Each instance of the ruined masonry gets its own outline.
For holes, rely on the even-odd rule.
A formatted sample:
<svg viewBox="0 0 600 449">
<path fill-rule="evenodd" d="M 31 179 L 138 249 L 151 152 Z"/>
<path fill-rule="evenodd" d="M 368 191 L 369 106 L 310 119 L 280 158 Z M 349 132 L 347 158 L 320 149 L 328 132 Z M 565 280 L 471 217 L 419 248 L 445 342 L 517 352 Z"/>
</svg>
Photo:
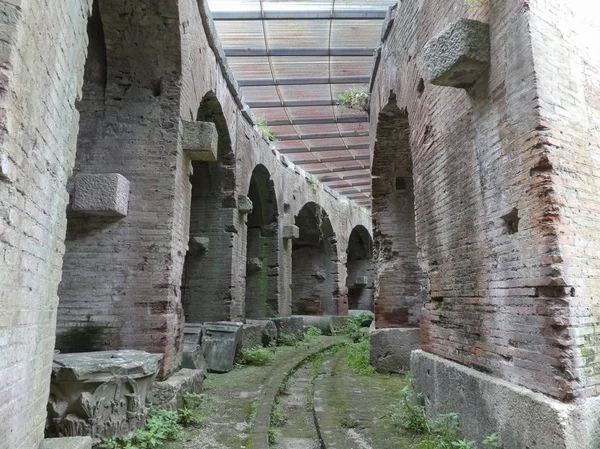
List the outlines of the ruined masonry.
<svg viewBox="0 0 600 449">
<path fill-rule="evenodd" d="M 593 449 L 600 447 L 600 306 L 596 288 L 600 288 L 600 55 L 597 50 L 600 28 L 592 2 L 556 0 L 491 0 L 470 8 L 462 0 L 400 1 L 387 12 L 370 82 L 371 207 L 353 201 L 317 180 L 274 148 L 264 136 L 230 69 L 206 0 L 0 0 L 0 310 L 0 449 L 91 448 L 91 438 L 130 433 L 143 426 L 150 406 L 179 407 L 183 391 L 200 391 L 205 373 L 230 371 L 242 348 L 271 344 L 286 335 L 301 336 L 307 322 L 329 331 L 338 319 L 362 310 L 375 312 L 371 332 L 371 363 L 384 373 L 411 370 L 429 416 L 457 412 L 468 441 L 498 432 L 506 448 Z"/>
</svg>

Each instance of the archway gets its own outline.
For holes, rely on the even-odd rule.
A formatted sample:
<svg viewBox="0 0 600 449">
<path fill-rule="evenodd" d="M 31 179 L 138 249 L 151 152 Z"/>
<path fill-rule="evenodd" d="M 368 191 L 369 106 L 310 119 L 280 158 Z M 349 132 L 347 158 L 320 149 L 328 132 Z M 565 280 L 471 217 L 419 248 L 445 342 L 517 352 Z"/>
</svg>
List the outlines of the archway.
<svg viewBox="0 0 600 449">
<path fill-rule="evenodd" d="M 410 131 L 407 111 L 399 109 L 396 103 L 396 96 L 392 93 L 388 103 L 379 114 L 373 163 L 372 206 L 374 229 L 374 261 L 376 273 L 375 292 L 375 310 L 377 327 L 401 327 L 418 325 L 420 312 L 423 303 L 422 286 L 425 276 L 418 263 L 418 248 L 416 242 L 412 157 L 409 139 Z"/>
<path fill-rule="evenodd" d="M 318 204 L 310 202 L 306 204 L 300 211 L 295 220 L 295 224 L 299 229 L 299 238 L 294 241 L 292 247 L 292 313 L 302 315 L 336 315 L 338 311 L 338 261 L 336 239 L 331 223 L 327 214 Z"/>
<path fill-rule="evenodd" d="M 348 291 L 348 307 L 352 310 L 368 310 L 373 311 L 373 278 L 372 255 L 372 242 L 368 230 L 363 226 L 359 225 L 354 228 L 350 234 L 347 251 L 347 260 L 346 264 L 347 272 L 347 277 L 346 284 Z"/>
<path fill-rule="evenodd" d="M 248 195 L 253 205 L 253 211 L 248 215 L 247 228 L 247 253 L 245 309 L 246 318 L 260 318 L 278 315 L 279 290 L 278 279 L 278 263 L 279 250 L 278 227 L 278 214 L 276 197 L 273 182 L 267 169 L 262 165 L 257 165 L 252 174 Z"/>
<path fill-rule="evenodd" d="M 186 322 L 201 322 L 229 320 L 231 307 L 232 247 L 235 231 L 233 227 L 233 211 L 236 206 L 235 195 L 234 157 L 227 123 L 220 104 L 213 92 L 208 92 L 203 98 L 197 114 L 197 120 L 214 123 L 218 133 L 218 147 L 217 162 L 193 161 L 193 174 L 190 179 L 192 186 L 192 194 L 190 210 L 189 247 L 185 262 L 182 279 L 182 295 Z"/>
</svg>

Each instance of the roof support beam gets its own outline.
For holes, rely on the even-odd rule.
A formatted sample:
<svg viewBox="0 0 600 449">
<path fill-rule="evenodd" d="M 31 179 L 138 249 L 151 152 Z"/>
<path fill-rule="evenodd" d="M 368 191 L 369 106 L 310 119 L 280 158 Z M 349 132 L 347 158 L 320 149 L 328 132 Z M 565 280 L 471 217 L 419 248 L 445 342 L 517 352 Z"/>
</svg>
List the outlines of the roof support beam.
<svg viewBox="0 0 600 449">
<path fill-rule="evenodd" d="M 353 57 L 368 56 L 372 57 L 374 52 L 374 48 L 365 48 L 361 47 L 357 48 L 318 48 L 270 48 L 269 50 L 261 48 L 233 48 L 225 49 L 224 51 L 227 58 L 240 57 L 292 56 L 295 57 L 330 56 L 349 56 Z"/>
<path fill-rule="evenodd" d="M 319 85 L 323 84 L 326 85 L 333 84 L 331 85 L 344 84 L 364 84 L 370 82 L 370 76 L 347 76 L 343 77 L 332 77 L 298 78 L 286 78 L 273 80 L 272 78 L 262 79 L 242 79 L 238 80 L 238 84 L 242 87 L 251 86 L 298 85 Z"/>
<path fill-rule="evenodd" d="M 323 177 L 318 180 L 323 183 L 333 181 L 349 180 L 370 178 L 372 174 L 368 173 L 364 173 L 366 174 L 360 174 L 344 176 L 345 177 L 337 176 L 333 176 Z M 314 172 L 310 172 L 313 173 L 314 175 Z"/>
<path fill-rule="evenodd" d="M 308 170 L 311 174 L 316 175 L 326 174 L 333 173 L 338 173 L 350 171 L 368 170 L 371 167 L 367 164 L 363 167 L 344 167 L 336 168 L 331 170 L 327 169 Z M 318 163 L 318 161 L 314 161 L 313 163 Z"/>
<path fill-rule="evenodd" d="M 354 131 L 350 132 L 342 132 L 340 133 L 336 132 L 332 133 L 312 134 L 303 134 L 298 137 L 298 135 L 277 135 L 278 141 L 293 141 L 300 140 L 298 141 L 306 140 L 343 138 L 362 137 L 366 137 L 369 135 L 368 131 Z"/>
<path fill-rule="evenodd" d="M 368 118 L 365 114 L 365 116 L 359 116 L 339 117 L 337 120 L 333 118 L 314 118 L 287 120 L 270 120 L 266 122 L 269 127 L 274 126 L 297 125 L 308 125 L 325 124 L 348 123 L 368 123 Z M 318 139 L 321 137 L 315 137 Z"/>
<path fill-rule="evenodd" d="M 318 10 L 294 10 L 272 11 L 248 11 L 244 12 L 236 11 L 214 11 L 212 14 L 214 20 L 231 21 L 264 20 L 372 20 L 383 19 L 386 17 L 387 9 L 370 9 L 360 8 L 352 9 L 348 8 L 332 12 L 328 9 Z"/>
<path fill-rule="evenodd" d="M 248 101 L 247 104 L 250 108 L 258 109 L 275 108 L 285 107 L 288 108 L 303 107 L 326 106 L 335 106 L 339 102 L 325 99 L 327 100 L 303 100 L 289 101 L 281 103 L 280 101 L 255 101 L 257 102 Z"/>
<path fill-rule="evenodd" d="M 369 149 L 369 144 L 357 144 L 353 145 L 346 145 L 348 146 L 340 145 L 324 147 L 311 147 L 309 150 L 305 147 L 286 148 L 278 149 L 279 153 L 285 154 L 304 153 L 308 152 L 312 153 L 333 151 L 356 150 Z"/>
<path fill-rule="evenodd" d="M 361 155 L 356 157 L 348 156 L 328 158 L 324 158 L 319 160 L 311 160 L 309 159 L 305 160 L 293 161 L 294 165 L 310 164 L 319 163 L 317 162 L 325 163 L 346 162 L 364 160 L 369 160 L 371 155 L 367 155 L 363 156 Z"/>
</svg>

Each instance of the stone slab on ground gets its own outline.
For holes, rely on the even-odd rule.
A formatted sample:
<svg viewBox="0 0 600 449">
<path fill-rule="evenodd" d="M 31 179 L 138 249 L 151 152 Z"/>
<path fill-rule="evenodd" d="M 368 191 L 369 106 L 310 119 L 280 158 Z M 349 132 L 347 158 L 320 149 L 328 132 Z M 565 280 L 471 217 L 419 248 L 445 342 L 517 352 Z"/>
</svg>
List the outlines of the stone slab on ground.
<svg viewBox="0 0 600 449">
<path fill-rule="evenodd" d="M 206 370 L 206 363 L 201 345 L 201 341 L 203 329 L 203 325 L 199 323 L 186 323 L 184 327 L 184 344 L 183 351 L 182 368 Z"/>
<path fill-rule="evenodd" d="M 304 315 L 300 317 L 303 319 L 303 326 L 305 331 L 309 327 L 314 327 L 320 329 L 323 335 L 331 335 L 333 330 L 332 327 L 332 316 L 320 316 Z"/>
<path fill-rule="evenodd" d="M 254 347 L 259 346 L 263 346 L 263 327 L 262 323 L 247 323 L 242 326 L 240 333 L 240 339 L 238 347 L 240 351 Z"/>
<path fill-rule="evenodd" d="M 256 319 L 254 320 L 247 320 L 245 324 L 259 324 L 262 328 L 262 346 L 268 346 L 277 341 L 277 328 L 273 321 L 269 319 Z"/>
<path fill-rule="evenodd" d="M 420 348 L 420 328 L 386 328 L 384 329 L 377 329 L 370 332 L 370 362 L 378 372 L 385 374 L 396 373 L 401 373 L 410 370 L 410 359 L 412 351 Z"/>
<path fill-rule="evenodd" d="M 154 382 L 148 396 L 147 401 L 153 408 L 176 410 L 183 407 L 183 398 L 186 393 L 201 393 L 203 389 L 203 385 L 206 374 L 206 369 L 182 369 L 164 381 Z"/>
<path fill-rule="evenodd" d="M 271 320 L 275 325 L 277 329 L 278 335 L 278 339 L 280 339 L 282 335 L 292 335 L 300 340 L 303 336 L 303 321 L 302 317 L 298 316 L 291 316 L 289 317 L 278 317 Z"/>
<path fill-rule="evenodd" d="M 89 437 L 67 437 L 63 438 L 55 438 L 45 439 L 42 444 L 41 449 L 92 449 L 92 439 Z"/>
<path fill-rule="evenodd" d="M 496 433 L 501 437 L 504 449 L 542 448 L 547 449 L 579 449 L 600 447 L 600 427 L 597 420 L 600 415 L 600 398 L 596 397 L 575 401 L 571 403 L 563 403 L 541 394 L 420 350 L 412 352 L 411 367 L 415 390 L 423 394 L 428 417 L 433 417 L 443 413 L 459 413 L 464 439 L 480 441 L 489 434 Z"/>
<path fill-rule="evenodd" d="M 205 323 L 203 332 L 202 343 L 203 350 L 208 370 L 214 372 L 225 373 L 231 371 L 233 367 L 241 333 L 242 323 L 230 322 L 216 322 L 214 323 Z"/>
</svg>

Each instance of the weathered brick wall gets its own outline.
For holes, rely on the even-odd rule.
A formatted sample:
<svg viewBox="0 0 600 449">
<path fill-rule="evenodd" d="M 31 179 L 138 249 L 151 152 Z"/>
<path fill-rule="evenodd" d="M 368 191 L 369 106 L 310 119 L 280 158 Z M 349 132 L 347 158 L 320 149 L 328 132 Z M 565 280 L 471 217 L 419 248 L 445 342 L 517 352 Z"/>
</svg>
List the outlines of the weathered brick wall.
<svg viewBox="0 0 600 449">
<path fill-rule="evenodd" d="M 576 362 L 568 321 L 571 282 L 565 282 L 560 245 L 571 238 L 560 216 L 561 203 L 545 161 L 551 148 L 544 136 L 546 125 L 540 118 L 540 106 L 561 111 L 561 105 L 551 96 L 544 97 L 537 89 L 542 81 L 534 66 L 534 54 L 545 39 L 533 36 L 540 41 L 533 50 L 530 37 L 533 3 L 516 0 L 496 2 L 469 11 L 461 2 L 447 0 L 438 2 L 400 2 L 391 34 L 384 45 L 372 99 L 372 131 L 376 133 L 378 114 L 390 100 L 390 90 L 397 95 L 396 104 L 400 110 L 406 109 L 413 166 L 417 246 L 420 266 L 427 273 L 430 284 L 430 301 L 425 304 L 421 320 L 423 349 L 535 390 L 566 400 L 580 393 L 576 370 Z M 489 22 L 491 31 L 491 65 L 488 72 L 472 88 L 465 90 L 433 86 L 420 80 L 427 79 L 422 51 L 425 43 L 452 21 L 467 16 Z M 573 258 L 565 263 L 577 272 Z M 559 14 L 553 13 L 552 22 L 560 22 Z M 560 82 L 570 86 L 569 79 L 561 77 Z M 544 51 L 552 53 L 551 45 Z"/>
<path fill-rule="evenodd" d="M 598 332 L 600 321 L 600 244 L 600 202 L 600 67 L 598 5 L 591 1 L 569 2 L 553 0 L 536 0 L 530 4 L 530 23 L 539 102 L 540 134 L 539 144 L 544 154 L 544 163 L 536 169 L 536 176 L 545 181 L 545 192 L 554 204 L 553 213 L 546 216 L 560 253 L 547 256 L 552 263 L 552 276 L 556 286 L 549 304 L 561 314 L 547 324 L 557 329 L 558 335 L 550 335 L 556 347 L 573 350 L 566 371 L 582 389 L 585 396 L 599 395 L 600 391 L 600 338 Z"/>
<path fill-rule="evenodd" d="M 81 84 L 85 59 L 87 18 L 90 14 L 91 2 L 70 0 L 55 2 L 50 0 L 0 1 L 0 24 L 2 28 L 2 39 L 0 43 L 0 268 L 0 414 L 0 449 L 36 449 L 43 437 L 54 343 L 58 284 L 60 280 L 66 221 L 65 212 L 68 200 L 66 185 L 74 163 L 78 115 L 75 104 Z"/>
<path fill-rule="evenodd" d="M 418 248 L 416 243 L 412 159 L 409 138 L 409 123 L 406 111 L 401 111 L 396 104 L 396 95 L 391 95 L 388 104 L 379 112 L 374 146 L 372 171 L 373 177 L 372 193 L 373 197 L 372 206 L 374 229 L 374 263 L 376 272 L 375 291 L 375 304 L 376 326 L 379 328 L 413 326 L 419 325 L 420 310 L 424 302 L 421 292 L 425 276 L 418 263 Z"/>
<path fill-rule="evenodd" d="M 187 245 L 187 226 L 184 206 L 189 204 L 189 190 L 178 189 L 177 173 L 185 167 L 179 141 L 180 50 L 177 3 L 156 1 L 132 2 L 100 0 L 99 11 L 104 38 L 105 52 L 91 51 L 90 58 L 99 58 L 88 65 L 106 66 L 103 101 L 97 101 L 98 84 L 91 75 L 85 81 L 96 84 L 94 95 L 82 110 L 82 126 L 78 142 L 75 173 L 119 173 L 131 182 L 128 215 L 120 220 L 70 214 L 61 286 L 57 330 L 57 349 L 68 351 L 132 348 L 164 353 L 163 369 L 169 371 L 177 368 L 180 357 L 176 349 L 181 336 L 182 315 L 179 291 L 184 250 Z M 96 36 L 92 48 L 103 45 Z M 85 86 L 84 94 L 92 91 Z"/>
</svg>

